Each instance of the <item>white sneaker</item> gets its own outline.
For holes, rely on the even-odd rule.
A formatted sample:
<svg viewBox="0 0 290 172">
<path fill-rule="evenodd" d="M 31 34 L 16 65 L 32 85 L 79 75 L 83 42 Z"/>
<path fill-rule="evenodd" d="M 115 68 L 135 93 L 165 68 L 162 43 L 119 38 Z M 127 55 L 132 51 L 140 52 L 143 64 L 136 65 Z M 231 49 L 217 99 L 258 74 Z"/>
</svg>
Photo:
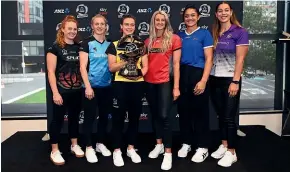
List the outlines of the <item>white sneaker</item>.
<svg viewBox="0 0 290 172">
<path fill-rule="evenodd" d="M 180 150 L 178 152 L 178 157 L 184 158 L 188 156 L 187 155 L 191 150 L 191 146 L 187 144 L 182 144 L 182 146 Z"/>
<path fill-rule="evenodd" d="M 158 144 L 154 146 L 156 147 L 149 153 L 149 158 L 152 158 L 153 159 L 158 157 L 159 155 L 164 153 L 164 145 L 162 144 Z"/>
<path fill-rule="evenodd" d="M 128 150 L 127 148 L 127 156 L 131 158 L 132 162 L 136 163 L 140 163 L 141 161 L 141 157 L 136 153 L 135 149 L 132 149 Z"/>
<path fill-rule="evenodd" d="M 224 154 L 223 158 L 218 161 L 218 165 L 225 167 L 229 167 L 238 160 L 237 159 L 236 153 L 233 155 L 230 151 L 226 151 L 225 156 Z"/>
<path fill-rule="evenodd" d="M 92 148 L 86 148 L 86 150 L 85 154 L 86 158 L 89 163 L 94 163 L 98 162 L 98 158 L 97 157 L 94 149 Z"/>
<path fill-rule="evenodd" d="M 211 158 L 212 157 L 216 159 L 219 159 L 223 157 L 225 154 L 227 150 L 226 146 L 225 148 L 223 144 L 221 144 L 217 150 L 211 154 Z"/>
<path fill-rule="evenodd" d="M 73 145 L 75 146 L 71 146 L 71 152 L 76 155 L 76 157 L 80 158 L 83 157 L 84 157 L 84 153 L 79 145 Z"/>
<path fill-rule="evenodd" d="M 58 150 L 54 152 L 51 152 L 50 157 L 51 161 L 56 165 L 64 165 L 65 163 L 65 161 L 62 156 L 60 151 Z"/>
<path fill-rule="evenodd" d="M 206 148 L 198 148 L 196 151 L 196 152 L 192 158 L 191 161 L 195 162 L 196 163 L 200 163 L 204 161 L 208 156 L 208 149 Z"/>
<path fill-rule="evenodd" d="M 163 161 L 161 167 L 162 170 L 170 170 L 172 167 L 172 153 L 164 153 L 164 156 Z"/>
<path fill-rule="evenodd" d="M 113 154 L 113 162 L 115 166 L 119 167 L 124 166 L 124 162 L 122 157 L 122 153 L 119 149 L 118 151 L 114 151 Z"/>
<path fill-rule="evenodd" d="M 247 135 L 245 133 L 240 130 L 237 130 L 237 135 L 241 137 L 245 137 Z"/>
<path fill-rule="evenodd" d="M 111 154 L 110 150 L 108 150 L 106 146 L 104 144 L 98 143 L 96 145 L 96 152 L 102 153 L 103 156 L 111 156 Z"/>
</svg>

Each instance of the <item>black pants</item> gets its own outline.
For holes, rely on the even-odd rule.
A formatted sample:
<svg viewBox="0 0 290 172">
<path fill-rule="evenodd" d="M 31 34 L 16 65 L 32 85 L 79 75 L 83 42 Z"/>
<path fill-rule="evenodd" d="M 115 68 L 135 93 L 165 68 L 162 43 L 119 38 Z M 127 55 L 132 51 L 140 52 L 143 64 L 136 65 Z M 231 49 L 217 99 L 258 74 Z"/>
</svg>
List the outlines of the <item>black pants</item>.
<svg viewBox="0 0 290 172">
<path fill-rule="evenodd" d="M 127 140 L 128 145 L 135 145 L 137 139 L 139 124 L 139 119 L 142 112 L 142 99 L 144 96 L 144 82 L 126 82 L 114 81 L 113 84 L 113 94 L 114 100 L 113 98 L 112 119 L 112 134 L 113 148 L 116 149 L 121 148 L 123 143 L 123 138 L 124 120 L 127 114 L 128 114 L 129 123 L 126 134 Z"/>
<path fill-rule="evenodd" d="M 152 116 L 153 122 L 153 126 L 155 131 L 156 137 L 156 139 L 162 139 L 164 144 L 165 148 L 171 148 L 172 146 L 172 125 L 171 127 L 172 116 L 171 109 L 173 104 L 172 85 L 169 81 L 165 83 L 155 84 L 147 83 L 147 93 L 146 93 L 149 106 Z"/>
<path fill-rule="evenodd" d="M 230 97 L 228 91 L 229 87 L 231 83 L 232 79 L 231 77 L 217 77 L 211 76 L 210 79 L 210 93 L 214 108 L 218 116 L 219 120 L 219 127 L 221 132 L 221 136 L 222 140 L 227 140 L 228 144 L 228 148 L 231 149 L 235 148 L 236 144 L 237 130 L 236 117 L 238 109 L 239 102 L 241 89 L 241 81 L 239 86 L 239 90 L 236 96 L 234 97 Z"/>
<path fill-rule="evenodd" d="M 97 111 L 98 109 L 99 120 L 98 118 L 97 139 L 97 143 L 104 143 L 105 141 L 107 129 L 108 119 L 108 115 L 111 111 L 112 100 L 111 91 L 111 86 L 106 87 L 98 88 L 93 88 L 94 92 L 94 98 L 90 100 L 85 97 L 85 89 L 83 89 L 83 93 L 84 113 L 84 119 L 83 128 L 85 139 L 85 143 L 87 147 L 92 146 L 92 141 L 91 136 L 93 128 L 94 121 L 96 120 Z"/>
<path fill-rule="evenodd" d="M 69 137 L 72 138 L 77 138 L 79 133 L 79 116 L 81 109 L 81 99 L 82 95 L 81 90 L 76 91 L 64 93 L 61 94 L 63 101 L 63 105 L 60 106 L 54 103 L 53 104 L 53 117 L 49 128 L 50 140 L 51 144 L 57 144 L 59 140 L 60 132 L 61 131 L 64 119 L 64 116 L 67 112 L 68 116 L 68 125 Z"/>
<path fill-rule="evenodd" d="M 181 94 L 178 101 L 179 124 L 183 143 L 191 145 L 192 141 L 193 133 L 193 126 L 194 128 L 195 134 L 197 138 L 197 146 L 203 148 L 208 148 L 209 144 L 209 89 L 207 84 L 203 94 L 198 95 L 194 95 L 193 91 L 197 83 L 201 80 L 203 73 L 203 69 L 190 66 L 186 65 L 181 65 L 180 72 L 181 77 L 180 78 L 180 90 Z"/>
</svg>

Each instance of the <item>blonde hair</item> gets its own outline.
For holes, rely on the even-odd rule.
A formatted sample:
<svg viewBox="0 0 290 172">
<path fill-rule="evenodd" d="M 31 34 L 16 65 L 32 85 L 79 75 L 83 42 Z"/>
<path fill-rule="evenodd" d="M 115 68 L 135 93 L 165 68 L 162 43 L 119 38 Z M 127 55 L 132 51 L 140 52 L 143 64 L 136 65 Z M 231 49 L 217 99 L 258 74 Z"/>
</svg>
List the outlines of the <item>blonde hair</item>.
<svg viewBox="0 0 290 172">
<path fill-rule="evenodd" d="M 157 14 L 160 14 L 164 16 L 165 18 L 165 27 L 162 38 L 162 51 L 165 52 L 169 49 L 172 44 L 172 40 L 173 32 L 172 26 L 171 26 L 168 15 L 163 11 L 160 10 L 155 12 L 154 13 L 151 18 L 150 27 L 149 42 L 148 47 L 149 53 L 153 43 L 157 38 L 157 35 L 155 25 L 155 18 Z"/>
<path fill-rule="evenodd" d="M 221 26 L 219 21 L 217 17 L 215 17 L 215 18 L 212 31 L 214 42 L 214 47 L 216 47 L 218 40 L 218 39 L 220 32 Z M 216 7 L 216 13 L 218 9 L 218 8 L 221 4 L 225 4 L 229 5 L 230 9 L 232 12 L 232 17 L 231 15 L 230 20 L 231 24 L 234 24 L 238 26 L 238 27 L 242 27 L 238 20 L 237 19 L 237 18 L 230 4 L 224 1 L 224 2 L 219 3 Z"/>
<path fill-rule="evenodd" d="M 92 17 L 91 21 L 91 25 L 93 25 L 94 20 L 97 18 L 103 18 L 105 22 L 105 24 L 106 26 L 105 26 L 107 30 L 107 23 L 108 23 L 106 17 L 100 14 L 96 14 L 96 15 Z M 92 34 L 94 34 L 93 27 L 92 29 Z M 104 35 L 105 37 L 105 34 Z"/>
</svg>

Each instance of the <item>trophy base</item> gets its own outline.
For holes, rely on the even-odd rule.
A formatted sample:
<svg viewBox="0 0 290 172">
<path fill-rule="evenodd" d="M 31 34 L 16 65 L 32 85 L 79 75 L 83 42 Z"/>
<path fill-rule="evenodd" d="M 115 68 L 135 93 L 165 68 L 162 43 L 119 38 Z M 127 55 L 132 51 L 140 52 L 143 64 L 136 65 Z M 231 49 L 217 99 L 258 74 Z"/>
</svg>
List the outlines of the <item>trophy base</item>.
<svg viewBox="0 0 290 172">
<path fill-rule="evenodd" d="M 136 80 L 140 78 L 141 77 L 143 77 L 141 70 L 142 69 L 133 70 L 135 71 L 130 71 L 126 69 L 125 69 L 121 71 L 120 70 L 119 75 L 127 79 L 132 80 Z"/>
</svg>

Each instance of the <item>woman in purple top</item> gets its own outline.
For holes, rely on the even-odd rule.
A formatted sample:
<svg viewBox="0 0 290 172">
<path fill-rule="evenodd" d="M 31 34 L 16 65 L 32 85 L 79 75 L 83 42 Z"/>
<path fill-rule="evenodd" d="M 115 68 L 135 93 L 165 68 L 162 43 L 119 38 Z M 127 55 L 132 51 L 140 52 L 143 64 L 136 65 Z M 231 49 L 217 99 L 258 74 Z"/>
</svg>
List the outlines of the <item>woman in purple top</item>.
<svg viewBox="0 0 290 172">
<path fill-rule="evenodd" d="M 213 28 L 214 48 L 214 60 L 210 80 L 210 90 L 213 103 L 216 112 L 219 117 L 219 125 L 222 138 L 222 143 L 216 151 L 211 154 L 212 158 L 220 159 L 217 164 L 224 167 L 228 167 L 237 161 L 237 156 L 235 151 L 237 130 L 235 119 L 237 113 L 240 96 L 241 84 L 241 72 L 242 74 L 244 60 L 247 54 L 249 43 L 247 31 L 240 25 L 229 3 L 223 2 L 216 6 L 216 16 Z"/>
</svg>

